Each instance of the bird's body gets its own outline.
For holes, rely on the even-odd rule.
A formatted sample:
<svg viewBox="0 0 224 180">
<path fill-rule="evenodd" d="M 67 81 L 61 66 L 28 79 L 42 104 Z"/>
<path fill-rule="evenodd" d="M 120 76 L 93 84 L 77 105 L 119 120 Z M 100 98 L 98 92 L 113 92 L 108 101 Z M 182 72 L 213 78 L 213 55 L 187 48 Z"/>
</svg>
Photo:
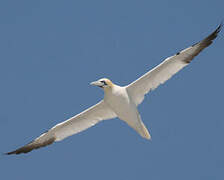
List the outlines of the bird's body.
<svg viewBox="0 0 224 180">
<path fill-rule="evenodd" d="M 129 126 L 136 130 L 141 136 L 149 140 L 151 137 L 147 129 L 143 123 L 137 108 L 139 104 L 143 101 L 145 94 L 156 88 L 161 84 L 165 82 L 169 79 L 175 74 L 190 63 L 194 57 L 198 55 L 202 50 L 210 45 L 217 36 L 221 29 L 222 24 L 212 33 L 207 37 L 201 41 L 179 52 L 173 56 L 167 58 L 160 64 L 133 82 L 126 86 L 120 86 L 113 84 L 109 79 L 103 78 L 90 84 L 100 87 L 104 90 L 104 99 L 95 105 L 75 116 L 63 122 L 56 125 L 48 131 L 43 134 L 37 138 L 35 140 L 20 148 L 6 154 L 15 154 L 26 153 L 39 148 L 53 143 L 56 141 L 60 141 L 67 137 L 80 132 L 90 127 L 103 120 L 116 118 L 117 117 L 122 120 L 126 122 Z"/>
<path fill-rule="evenodd" d="M 129 94 L 126 87 L 121 87 L 117 85 L 113 85 L 112 87 L 108 88 L 103 92 L 105 92 L 104 99 L 105 103 L 114 111 L 119 119 L 124 121 L 130 126 L 136 130 L 141 136 L 145 138 L 150 139 L 150 136 L 141 119 L 136 105 Z"/>
</svg>

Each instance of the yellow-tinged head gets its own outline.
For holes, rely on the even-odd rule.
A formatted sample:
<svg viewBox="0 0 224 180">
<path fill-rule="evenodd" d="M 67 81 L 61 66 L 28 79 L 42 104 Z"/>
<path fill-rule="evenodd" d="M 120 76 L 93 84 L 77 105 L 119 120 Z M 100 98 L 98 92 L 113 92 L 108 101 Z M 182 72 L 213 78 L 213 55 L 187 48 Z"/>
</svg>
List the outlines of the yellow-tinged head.
<svg viewBox="0 0 224 180">
<path fill-rule="evenodd" d="M 94 85 L 105 89 L 106 88 L 112 88 L 114 85 L 111 80 L 110 80 L 106 78 L 101 78 L 103 79 L 100 79 L 89 84 Z"/>
</svg>

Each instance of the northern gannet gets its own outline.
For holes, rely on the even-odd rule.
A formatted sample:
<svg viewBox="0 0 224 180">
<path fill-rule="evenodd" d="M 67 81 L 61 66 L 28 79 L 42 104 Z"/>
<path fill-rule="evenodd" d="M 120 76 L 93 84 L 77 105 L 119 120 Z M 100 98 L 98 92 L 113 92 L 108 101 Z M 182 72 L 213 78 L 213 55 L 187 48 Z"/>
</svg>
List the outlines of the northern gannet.
<svg viewBox="0 0 224 180">
<path fill-rule="evenodd" d="M 177 53 L 173 56 L 167 58 L 160 64 L 145 74 L 141 77 L 130 84 L 126 86 L 119 86 L 114 84 L 111 80 L 104 78 L 97 81 L 91 83 L 91 84 L 99 87 L 104 90 L 104 99 L 95 105 L 75 116 L 63 122 L 56 125 L 48 131 L 44 133 L 40 136 L 31 142 L 26 145 L 11 152 L 5 153 L 9 155 L 14 154 L 27 153 L 35 149 L 49 145 L 56 141 L 60 141 L 67 137 L 82 131 L 90 127 L 103 120 L 111 119 L 117 117 L 125 122 L 140 134 L 143 138 L 150 139 L 151 137 L 147 129 L 142 121 L 139 113 L 137 107 L 143 100 L 145 94 L 154 89 L 172 77 L 176 73 L 189 64 L 195 56 L 199 54 L 203 49 L 210 45 L 217 36 L 221 29 L 223 23 L 221 23 L 216 30 L 207 37 L 201 41 Z"/>
</svg>

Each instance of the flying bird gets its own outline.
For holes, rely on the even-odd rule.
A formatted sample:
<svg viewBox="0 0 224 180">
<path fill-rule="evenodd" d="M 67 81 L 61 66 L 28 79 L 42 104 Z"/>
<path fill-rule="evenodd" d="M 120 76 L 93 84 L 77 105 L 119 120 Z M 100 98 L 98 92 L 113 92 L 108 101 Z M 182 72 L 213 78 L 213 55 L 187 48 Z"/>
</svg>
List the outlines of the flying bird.
<svg viewBox="0 0 224 180">
<path fill-rule="evenodd" d="M 95 105 L 75 116 L 63 122 L 56 125 L 52 128 L 38 137 L 34 140 L 26 145 L 11 152 L 5 153 L 9 155 L 14 154 L 27 153 L 35 149 L 49 145 L 57 141 L 60 141 L 67 137 L 80 132 L 94 125 L 103 120 L 111 119 L 116 117 L 124 121 L 144 138 L 149 139 L 151 138 L 150 134 L 143 122 L 137 108 L 139 104 L 143 101 L 145 94 L 156 88 L 161 84 L 162 84 L 172 77 L 175 74 L 190 63 L 193 59 L 196 56 L 205 48 L 209 46 L 217 36 L 221 29 L 223 23 L 221 23 L 216 30 L 207 37 L 201 41 L 177 53 L 173 56 L 167 58 L 160 64 L 127 86 L 119 86 L 115 84 L 110 80 L 106 78 L 100 79 L 91 83 L 91 85 L 98 86 L 104 90 L 104 99 Z"/>
</svg>

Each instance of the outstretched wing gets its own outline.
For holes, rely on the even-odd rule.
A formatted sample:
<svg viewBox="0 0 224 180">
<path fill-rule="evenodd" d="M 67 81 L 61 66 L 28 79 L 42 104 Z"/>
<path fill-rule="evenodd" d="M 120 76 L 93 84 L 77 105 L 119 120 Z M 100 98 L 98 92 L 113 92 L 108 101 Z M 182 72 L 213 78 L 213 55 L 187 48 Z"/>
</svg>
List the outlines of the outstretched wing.
<svg viewBox="0 0 224 180">
<path fill-rule="evenodd" d="M 36 149 L 52 144 L 53 142 L 62 140 L 67 137 L 82 131 L 90 127 L 103 120 L 114 118 L 116 117 L 116 114 L 105 104 L 103 100 L 102 101 L 79 114 L 63 122 L 58 124 L 51 129 L 47 132 L 43 134 L 30 143 L 14 151 L 6 153 L 7 155 L 14 154 L 27 153 L 33 150 L 34 149 Z"/>
<path fill-rule="evenodd" d="M 143 101 L 144 97 L 144 95 L 148 93 L 149 91 L 154 89 L 165 82 L 169 79 L 175 74 L 190 63 L 194 57 L 198 55 L 202 50 L 210 45 L 217 36 L 221 29 L 222 25 L 221 23 L 216 30 L 207 37 L 201 41 L 179 52 L 173 56 L 169 57 L 166 59 L 160 64 L 148 72 L 138 79 L 127 86 L 127 89 L 129 94 L 137 105 L 138 105 Z"/>
</svg>

